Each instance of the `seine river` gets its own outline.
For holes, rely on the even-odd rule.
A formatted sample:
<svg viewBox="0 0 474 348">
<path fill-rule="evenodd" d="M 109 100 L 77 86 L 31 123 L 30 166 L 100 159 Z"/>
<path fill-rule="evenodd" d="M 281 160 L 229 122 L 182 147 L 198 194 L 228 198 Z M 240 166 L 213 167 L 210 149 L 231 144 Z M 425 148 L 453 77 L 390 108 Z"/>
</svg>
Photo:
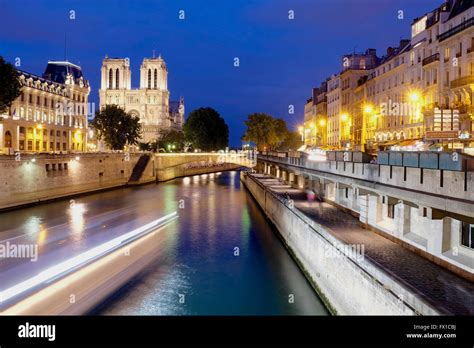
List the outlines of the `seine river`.
<svg viewBox="0 0 474 348">
<path fill-rule="evenodd" d="M 240 183 L 238 171 L 232 171 L 177 179 L 164 183 L 119 189 L 78 197 L 71 203 L 69 199 L 0 214 L 1 221 L 0 236 L 14 240 L 31 239 L 40 243 L 40 259 L 52 264 L 119 234 L 176 210 L 180 217 L 161 231 L 160 242 L 157 246 L 156 257 L 145 269 L 112 295 L 90 314 L 103 315 L 328 315 L 327 311 L 279 239 L 254 200 Z M 15 265 L 4 269 L 6 277 L 13 284 L 18 276 L 37 272 L 36 267 L 30 263 Z"/>
</svg>

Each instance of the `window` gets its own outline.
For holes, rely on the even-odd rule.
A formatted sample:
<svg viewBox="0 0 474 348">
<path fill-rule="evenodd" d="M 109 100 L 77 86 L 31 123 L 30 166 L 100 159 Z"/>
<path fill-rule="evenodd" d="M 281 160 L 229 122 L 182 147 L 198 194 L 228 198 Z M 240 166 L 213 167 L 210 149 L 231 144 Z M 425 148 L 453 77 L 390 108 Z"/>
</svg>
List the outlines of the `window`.
<svg viewBox="0 0 474 348">
<path fill-rule="evenodd" d="M 471 224 L 464 222 L 462 224 L 462 230 L 461 241 L 462 245 L 469 247 L 474 249 L 474 224 Z"/>
<path fill-rule="evenodd" d="M 450 56 L 450 48 L 448 47 L 446 47 L 444 53 L 444 61 L 447 62 L 449 60 Z"/>
<path fill-rule="evenodd" d="M 148 88 L 150 89 L 152 88 L 151 81 L 151 69 L 148 69 Z"/>
<path fill-rule="evenodd" d="M 158 76 L 157 72 L 157 69 L 154 69 L 154 88 L 157 89 L 157 74 Z"/>
<path fill-rule="evenodd" d="M 40 105 L 40 96 L 37 96 L 37 100 L 36 104 L 39 105 Z"/>
<path fill-rule="evenodd" d="M 109 89 L 113 89 L 113 73 L 112 69 L 109 69 Z"/>
<path fill-rule="evenodd" d="M 119 70 L 117 67 L 116 72 L 116 89 L 119 89 Z"/>
</svg>

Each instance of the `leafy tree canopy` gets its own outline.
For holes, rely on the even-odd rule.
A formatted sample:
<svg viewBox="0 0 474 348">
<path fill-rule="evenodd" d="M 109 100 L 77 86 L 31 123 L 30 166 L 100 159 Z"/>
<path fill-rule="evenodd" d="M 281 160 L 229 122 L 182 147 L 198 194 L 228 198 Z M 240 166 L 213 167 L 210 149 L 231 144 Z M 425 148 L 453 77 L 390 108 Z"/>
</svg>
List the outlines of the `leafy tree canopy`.
<svg viewBox="0 0 474 348">
<path fill-rule="evenodd" d="M 283 119 L 274 118 L 270 115 L 263 113 L 254 113 L 249 115 L 245 123 L 247 130 L 241 140 L 254 142 L 260 151 L 276 149 L 286 140 L 289 135 L 286 123 Z"/>
<path fill-rule="evenodd" d="M 204 151 L 211 151 L 224 149 L 228 146 L 229 134 L 229 130 L 227 125 L 224 120 L 217 111 L 209 107 L 204 108 L 200 108 L 192 111 L 185 123 L 183 129 L 185 137 L 192 145 L 196 149 L 200 149 Z"/>
<path fill-rule="evenodd" d="M 116 105 L 107 105 L 96 113 L 92 125 L 96 130 L 99 138 L 104 140 L 108 147 L 114 150 L 123 150 L 125 145 L 133 145 L 137 144 L 140 137 L 141 127 L 138 117 L 132 116 L 123 109 Z"/>
<path fill-rule="evenodd" d="M 3 57 L 0 56 L 0 113 L 5 112 L 11 105 L 14 100 L 20 96 L 21 92 L 21 85 L 18 76 L 17 71 L 13 65 L 5 61 Z"/>
<path fill-rule="evenodd" d="M 291 150 L 295 151 L 303 145 L 303 141 L 301 139 L 301 135 L 296 131 L 291 131 L 290 133 L 289 131 L 287 138 L 282 142 L 278 148 L 278 150 L 285 151 Z"/>
</svg>

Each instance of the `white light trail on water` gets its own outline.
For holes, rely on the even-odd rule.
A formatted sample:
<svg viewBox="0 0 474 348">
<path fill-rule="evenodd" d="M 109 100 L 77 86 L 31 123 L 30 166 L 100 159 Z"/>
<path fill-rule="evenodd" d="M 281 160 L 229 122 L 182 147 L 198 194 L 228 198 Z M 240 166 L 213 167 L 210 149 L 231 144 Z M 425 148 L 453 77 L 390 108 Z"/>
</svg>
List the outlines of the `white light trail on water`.
<svg viewBox="0 0 474 348">
<path fill-rule="evenodd" d="M 136 229 L 82 253 L 47 269 L 38 274 L 7 289 L 0 292 L 0 303 L 8 300 L 43 283 L 46 283 L 52 281 L 97 258 L 118 248 L 121 244 L 146 232 L 150 232 L 158 227 L 178 217 L 177 212 L 173 212 Z"/>
</svg>

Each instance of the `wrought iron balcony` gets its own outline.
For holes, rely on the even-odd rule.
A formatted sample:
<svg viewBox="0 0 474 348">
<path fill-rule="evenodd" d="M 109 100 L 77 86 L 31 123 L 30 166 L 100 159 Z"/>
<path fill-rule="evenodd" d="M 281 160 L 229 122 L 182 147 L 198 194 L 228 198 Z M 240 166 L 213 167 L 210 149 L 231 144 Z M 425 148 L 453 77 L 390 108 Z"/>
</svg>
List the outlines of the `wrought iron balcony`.
<svg viewBox="0 0 474 348">
<path fill-rule="evenodd" d="M 440 57 L 440 54 L 438 53 L 436 53 L 432 55 L 424 59 L 423 58 L 422 65 L 424 66 L 436 61 L 439 61 Z"/>
<path fill-rule="evenodd" d="M 445 40 L 452 36 L 453 36 L 464 30 L 468 28 L 474 24 L 474 17 L 456 26 L 437 36 L 437 37 L 440 42 Z"/>
<path fill-rule="evenodd" d="M 451 88 L 454 88 L 463 86 L 471 84 L 474 84 L 474 75 L 470 75 L 468 76 L 462 77 L 451 81 Z"/>
</svg>

